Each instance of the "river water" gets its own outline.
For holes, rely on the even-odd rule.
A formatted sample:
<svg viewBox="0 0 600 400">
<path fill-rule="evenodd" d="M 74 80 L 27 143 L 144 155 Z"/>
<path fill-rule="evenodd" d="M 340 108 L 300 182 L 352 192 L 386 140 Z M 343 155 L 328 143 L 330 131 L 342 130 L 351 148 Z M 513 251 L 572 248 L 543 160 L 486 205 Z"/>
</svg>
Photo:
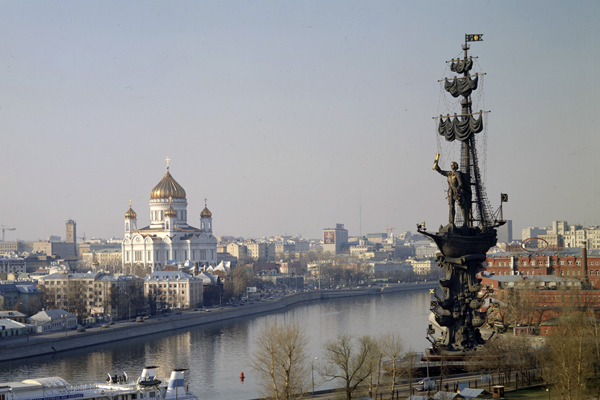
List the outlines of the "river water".
<svg viewBox="0 0 600 400">
<path fill-rule="evenodd" d="M 400 334 L 408 347 L 421 353 L 430 343 L 425 339 L 431 296 L 427 288 L 414 291 L 324 300 L 300 304 L 280 313 L 256 316 L 204 325 L 115 343 L 39 358 L 34 361 L 28 360 L 0 365 L 0 382 L 15 381 L 38 377 L 57 376 L 72 384 L 104 381 L 108 373 L 126 373 L 131 377 L 137 378 L 145 365 L 159 365 L 158 375 L 167 378 L 172 368 L 188 368 L 186 379 L 190 389 L 202 400 L 254 399 L 259 397 L 250 362 L 261 329 L 267 321 L 296 321 L 305 328 L 309 341 L 308 347 L 309 359 L 316 363 L 322 362 L 322 348 L 324 343 L 343 333 L 358 336 L 369 334 L 375 336 L 391 332 Z M 316 390 L 331 387 L 320 383 L 316 375 Z M 241 371 L 247 378 L 242 383 L 239 378 Z"/>
</svg>

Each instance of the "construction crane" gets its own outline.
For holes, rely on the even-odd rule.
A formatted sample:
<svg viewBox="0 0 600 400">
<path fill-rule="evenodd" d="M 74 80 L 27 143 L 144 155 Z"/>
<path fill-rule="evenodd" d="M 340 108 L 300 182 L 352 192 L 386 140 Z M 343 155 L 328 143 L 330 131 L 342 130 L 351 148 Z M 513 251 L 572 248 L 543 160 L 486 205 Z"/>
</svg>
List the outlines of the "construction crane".
<svg viewBox="0 0 600 400">
<path fill-rule="evenodd" d="M 393 234 L 393 230 L 397 228 L 393 227 L 387 227 L 387 224 L 386 226 L 386 230 L 388 234 L 389 237 L 391 233 L 392 234 Z"/>
<path fill-rule="evenodd" d="M 6 241 L 5 240 L 5 231 L 13 231 L 17 229 L 15 228 L 5 228 L 5 226 L 4 225 L 0 225 L 2 226 L 2 242 Z"/>
</svg>

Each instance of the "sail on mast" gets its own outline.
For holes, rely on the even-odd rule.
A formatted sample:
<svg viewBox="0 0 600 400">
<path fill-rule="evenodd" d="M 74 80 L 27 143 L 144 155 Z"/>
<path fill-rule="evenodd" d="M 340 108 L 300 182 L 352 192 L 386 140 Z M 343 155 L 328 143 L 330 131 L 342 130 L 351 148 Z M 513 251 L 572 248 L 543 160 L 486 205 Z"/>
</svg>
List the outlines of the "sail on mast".
<svg viewBox="0 0 600 400">
<path fill-rule="evenodd" d="M 470 213 L 467 217 L 467 221 L 461 221 L 470 227 L 478 226 L 483 229 L 494 226 L 491 210 L 485 191 L 484 184 L 481 174 L 476 144 L 476 135 L 484 130 L 483 110 L 473 113 L 472 108 L 471 94 L 478 88 L 479 74 L 469 74 L 473 66 L 473 57 L 469 57 L 468 52 L 469 48 L 467 41 L 481 41 L 481 35 L 466 35 L 466 42 L 463 46 L 464 54 L 463 59 L 451 59 L 450 70 L 460 75 L 444 79 L 444 89 L 454 98 L 460 97 L 461 113 L 457 114 L 444 116 L 440 115 L 437 128 L 439 135 L 449 142 L 457 141 L 461 142 L 461 171 L 465 174 L 472 189 L 472 204 Z"/>
</svg>

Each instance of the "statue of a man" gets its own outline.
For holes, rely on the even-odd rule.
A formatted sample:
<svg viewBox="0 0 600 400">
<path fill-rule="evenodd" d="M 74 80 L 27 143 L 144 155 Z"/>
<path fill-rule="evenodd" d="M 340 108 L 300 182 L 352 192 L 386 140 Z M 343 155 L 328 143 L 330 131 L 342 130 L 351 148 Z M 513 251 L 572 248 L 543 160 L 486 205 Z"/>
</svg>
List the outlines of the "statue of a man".
<svg viewBox="0 0 600 400">
<path fill-rule="evenodd" d="M 447 177 L 449 186 L 448 191 L 448 198 L 450 211 L 449 220 L 450 224 L 454 224 L 455 216 L 455 202 L 458 204 L 462 211 L 463 217 L 463 226 L 467 225 L 469 216 L 471 211 L 471 207 L 472 197 L 470 183 L 467 175 L 458 170 L 459 166 L 456 162 L 451 162 L 451 171 L 440 170 L 437 158 L 433 169 L 442 175 Z"/>
</svg>

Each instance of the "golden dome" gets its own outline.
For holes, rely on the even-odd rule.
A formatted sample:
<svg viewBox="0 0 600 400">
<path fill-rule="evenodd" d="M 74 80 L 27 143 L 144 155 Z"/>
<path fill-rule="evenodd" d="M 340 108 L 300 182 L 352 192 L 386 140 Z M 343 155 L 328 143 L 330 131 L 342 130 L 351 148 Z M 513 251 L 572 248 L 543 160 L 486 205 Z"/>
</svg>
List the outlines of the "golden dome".
<svg viewBox="0 0 600 400">
<path fill-rule="evenodd" d="M 132 210 L 131 204 L 131 200 L 130 202 L 130 206 L 126 213 L 125 214 L 125 218 L 128 219 L 136 219 L 137 215 L 133 209 Z"/>
<path fill-rule="evenodd" d="M 168 209 L 165 212 L 165 216 L 168 217 L 176 217 L 177 215 L 177 211 L 170 205 Z"/>
<path fill-rule="evenodd" d="M 200 214 L 200 217 L 203 218 L 210 218 L 212 217 L 212 213 L 210 211 L 207 207 L 207 200 L 205 197 L 205 207 Z"/>
<path fill-rule="evenodd" d="M 151 194 L 151 200 L 156 199 L 167 199 L 171 198 L 180 199 L 186 199 L 186 193 L 182 186 L 177 183 L 171 175 L 167 166 L 167 171 L 165 175 L 159 183 L 152 189 Z"/>
<path fill-rule="evenodd" d="M 207 207 L 205 207 L 200 214 L 201 218 L 210 218 L 212 217 L 212 213 L 210 211 Z"/>
</svg>

